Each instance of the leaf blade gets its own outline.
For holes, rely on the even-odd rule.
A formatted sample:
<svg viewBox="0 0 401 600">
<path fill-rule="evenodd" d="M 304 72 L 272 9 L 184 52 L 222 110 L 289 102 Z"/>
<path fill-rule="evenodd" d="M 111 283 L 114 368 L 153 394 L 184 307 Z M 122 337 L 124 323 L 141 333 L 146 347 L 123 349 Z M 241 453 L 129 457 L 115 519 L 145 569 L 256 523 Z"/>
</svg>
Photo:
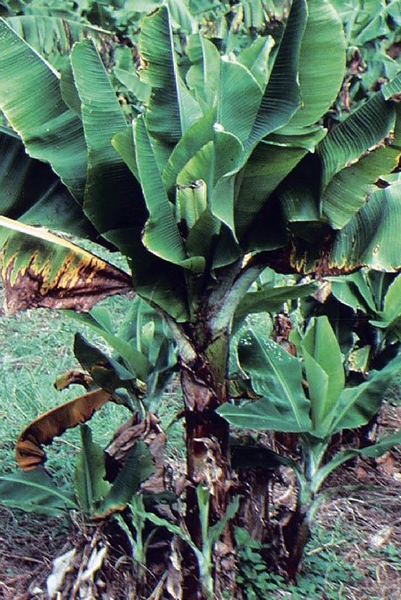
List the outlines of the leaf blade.
<svg viewBox="0 0 401 600">
<path fill-rule="evenodd" d="M 16 459 L 21 468 L 25 471 L 29 471 L 36 468 L 45 462 L 46 456 L 42 446 L 47 444 L 51 444 L 54 437 L 61 435 L 65 430 L 85 422 L 91 418 L 96 410 L 100 409 L 106 402 L 110 400 L 111 395 L 103 390 L 99 389 L 74 399 L 44 413 L 28 425 L 21 433 L 18 438 L 16 446 Z"/>
<path fill-rule="evenodd" d="M 70 110 L 64 102 L 61 94 L 58 75 L 46 64 L 32 48 L 27 44 L 1 19 L 0 24 L 0 69 L 3 75 L 0 82 L 0 107 L 13 127 L 20 135 L 28 152 L 32 157 L 49 163 L 78 201 L 82 202 L 86 177 L 86 146 L 81 122 L 76 113 Z"/>
<path fill-rule="evenodd" d="M 130 276 L 123 271 L 66 240 L 55 235 L 44 229 L 35 228 L 4 217 L 0 217 L 0 225 L 9 230 L 1 255 L 1 274 L 5 286 L 7 306 L 10 313 L 30 307 L 69 308 L 76 310 L 89 310 L 99 300 L 113 294 L 126 292 L 131 289 Z"/>
</svg>

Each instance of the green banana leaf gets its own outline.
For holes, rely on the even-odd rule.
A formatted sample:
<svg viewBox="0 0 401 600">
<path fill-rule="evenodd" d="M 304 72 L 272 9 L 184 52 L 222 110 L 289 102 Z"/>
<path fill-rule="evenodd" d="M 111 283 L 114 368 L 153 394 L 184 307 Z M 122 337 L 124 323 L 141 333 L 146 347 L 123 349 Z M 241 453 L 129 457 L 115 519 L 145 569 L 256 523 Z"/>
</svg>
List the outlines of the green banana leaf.
<svg viewBox="0 0 401 600">
<path fill-rule="evenodd" d="M 376 299 L 369 284 L 369 271 L 362 269 L 345 277 L 340 276 L 330 279 L 330 285 L 332 293 L 340 302 L 350 307 L 355 311 L 360 310 L 364 312 L 376 314 L 380 308 L 377 306 Z"/>
<path fill-rule="evenodd" d="M 160 356 L 160 348 L 164 341 L 168 340 L 173 351 L 173 340 L 171 332 L 167 324 L 158 313 L 139 297 L 136 297 L 130 304 L 129 310 L 119 332 L 119 336 L 125 340 L 146 358 L 149 364 L 149 373 L 153 370 L 154 366 L 158 363 Z"/>
<path fill-rule="evenodd" d="M 216 118 L 215 109 L 207 110 L 207 112 L 187 130 L 175 147 L 171 154 L 162 174 L 163 182 L 167 191 L 169 191 L 176 185 L 179 174 L 191 158 L 207 144 L 213 140 L 214 132 L 213 126 Z"/>
<path fill-rule="evenodd" d="M 116 77 L 129 91 L 133 93 L 140 102 L 148 102 L 150 98 L 151 89 L 149 85 L 146 84 L 141 81 L 138 74 L 134 69 L 130 70 L 124 69 L 119 67 L 115 67 L 113 71 Z"/>
<path fill-rule="evenodd" d="M 283 304 L 291 300 L 309 296 L 314 294 L 319 288 L 318 284 L 313 282 L 308 284 L 279 286 L 275 287 L 266 286 L 266 288 L 259 291 L 251 291 L 246 294 L 240 303 L 235 314 L 235 318 L 239 319 L 243 318 L 249 314 L 267 311 L 272 312 L 278 312 Z"/>
<path fill-rule="evenodd" d="M 401 355 L 399 355 L 391 361 L 380 371 L 372 371 L 367 381 L 353 388 L 345 388 L 332 412 L 332 423 L 330 427 L 331 435 L 344 429 L 353 429 L 366 424 L 379 408 L 382 402 L 386 390 L 395 376 L 400 373 L 401 365 Z"/>
<path fill-rule="evenodd" d="M 290 228 L 293 222 L 301 221 L 301 231 L 305 232 L 305 221 L 319 220 L 318 200 L 313 199 L 311 204 L 303 192 L 304 178 L 310 177 L 318 185 L 318 178 L 313 173 L 310 164 L 306 165 L 302 160 L 306 157 L 316 162 L 314 155 L 309 155 L 327 132 L 324 128 L 319 126 L 304 129 L 300 135 L 280 135 L 276 133 L 270 135 L 257 146 L 250 157 L 241 174 L 241 185 L 236 202 L 235 211 L 236 230 L 240 239 L 244 237 L 248 240 L 247 248 L 252 251 L 255 245 L 257 249 L 271 249 L 272 230 L 266 227 L 265 219 L 274 221 L 276 231 L 285 226 L 282 214 L 283 211 Z M 278 198 L 280 203 L 280 214 L 274 213 Z M 312 184 L 308 181 L 307 194 Z"/>
<path fill-rule="evenodd" d="M 300 273 L 318 273 L 329 276 L 352 273 L 364 267 L 384 272 L 394 272 L 399 270 L 401 266 L 401 248 L 398 242 L 401 223 L 401 185 L 397 182 L 383 189 L 376 189 L 362 207 L 351 219 L 345 227 L 334 234 L 325 228 L 317 228 L 318 222 L 314 224 L 318 237 L 307 242 L 303 242 L 300 238 L 295 243 L 288 260 L 289 267 Z M 305 237 L 303 231 L 297 231 Z M 324 244 L 321 243 L 326 235 Z"/>
<path fill-rule="evenodd" d="M 68 310 L 68 315 L 79 323 L 84 325 L 102 337 L 123 360 L 127 368 L 141 380 L 145 381 L 151 366 L 145 356 L 124 337 L 113 333 L 109 329 L 102 318 L 102 313 L 99 314 L 100 308 L 95 307 L 88 313 L 79 313 Z"/>
<path fill-rule="evenodd" d="M 200 32 L 189 36 L 187 48 L 188 56 L 191 62 L 191 66 L 188 70 L 185 79 L 189 88 L 196 99 L 204 114 L 213 108 L 216 99 L 220 89 L 220 69 L 222 64 L 219 52 L 215 44 L 200 34 Z"/>
<path fill-rule="evenodd" d="M 342 23 L 340 18 L 329 0 L 308 0 L 307 5 L 308 13 L 305 31 L 301 42 L 299 64 L 299 75 L 301 107 L 279 133 L 288 133 L 315 123 L 329 110 L 336 98 L 345 74 L 346 48 L 346 42 Z"/>
<path fill-rule="evenodd" d="M 142 81 L 152 86 L 152 94 L 146 111 L 146 123 L 149 132 L 156 137 L 160 137 L 166 141 L 176 143 L 194 121 L 198 119 L 202 114 L 199 106 L 185 84 L 179 72 L 174 47 L 168 6 L 162 6 L 153 14 L 146 17 L 142 20 L 139 44 L 141 55 L 145 65 L 140 72 L 140 77 Z"/>
<path fill-rule="evenodd" d="M 202 255 L 208 262 L 212 260 L 215 253 L 216 245 L 219 234 L 222 229 L 220 221 L 211 214 L 210 210 L 205 210 L 201 215 L 189 232 L 185 244 L 188 256 Z"/>
<path fill-rule="evenodd" d="M 80 333 L 76 333 L 74 340 L 74 354 L 81 366 L 89 373 L 96 385 L 113 395 L 112 400 L 119 404 L 125 405 L 129 410 L 133 411 L 132 401 L 128 400 L 125 395 L 122 397 L 114 391 L 120 388 L 124 388 L 133 393 L 136 389 L 135 375 L 126 369 L 122 364 L 110 357 L 93 345 L 88 342 Z"/>
<path fill-rule="evenodd" d="M 207 211 L 207 188 L 206 183 L 202 180 L 198 180 L 191 185 L 183 186 L 178 186 L 176 194 L 176 207 L 175 211 L 177 222 L 185 222 L 187 228 L 190 231 L 198 221 L 204 212 Z"/>
<path fill-rule="evenodd" d="M 238 56 L 238 61 L 246 67 L 247 67 L 259 84 L 262 89 L 264 89 L 268 81 L 272 65 L 272 51 L 275 45 L 274 39 L 270 36 L 260 36 L 255 39 L 252 44 L 241 51 Z"/>
<path fill-rule="evenodd" d="M 307 5 L 305 0 L 294 0 L 291 9 L 269 79 L 248 141 L 248 146 L 252 147 L 269 134 L 279 129 L 288 123 L 301 105 L 300 88 L 298 81 L 298 72 L 301 41 L 305 31 L 307 16 Z"/>
<path fill-rule="evenodd" d="M 136 158 L 143 191 L 150 217 L 147 221 L 143 235 L 143 243 L 149 250 L 161 258 L 173 263 L 200 272 L 204 267 L 204 261 L 203 257 L 186 258 L 185 250 L 174 215 L 173 208 L 168 198 L 155 157 L 147 129 L 143 118 L 138 118 L 135 124 L 135 138 Z"/>
<path fill-rule="evenodd" d="M 401 110 L 395 105 L 395 123 L 391 131 L 390 142 L 386 141 L 363 156 L 354 164 L 343 169 L 334 176 L 324 191 L 322 198 L 322 212 L 327 216 L 332 227 L 336 229 L 342 229 L 364 204 L 369 197 L 373 184 L 380 178 L 394 170 L 398 165 L 401 154 Z"/>
<path fill-rule="evenodd" d="M 246 67 L 238 63 L 232 62 L 228 58 L 223 56 L 221 59 L 220 76 L 220 90 L 217 114 L 217 122 L 227 131 L 233 134 L 245 145 L 251 133 L 262 98 L 263 92 L 257 81 Z M 241 93 L 237 92 L 241 89 Z"/>
<path fill-rule="evenodd" d="M 389 272 L 399 270 L 401 266 L 401 250 L 398 243 L 401 224 L 401 184 L 393 184 L 387 188 L 378 190 L 371 195 L 368 201 L 342 230 L 336 236 L 329 261 L 330 266 L 350 271 L 366 266 L 376 270 Z"/>
<path fill-rule="evenodd" d="M 305 370 L 308 383 L 312 422 L 315 429 L 324 438 L 326 432 L 319 431 L 326 417 L 333 412 L 345 384 L 345 379 L 342 356 L 337 339 L 327 317 L 323 316 L 311 320 L 308 330 L 300 345 L 305 363 Z"/>
<path fill-rule="evenodd" d="M 61 94 L 59 76 L 34 50 L 11 29 L 4 20 L 0 20 L 0 68 L 2 75 L 0 82 L 0 108 L 13 128 L 20 136 L 30 156 L 49 163 L 78 201 L 82 204 L 86 177 L 86 145 L 81 121 L 75 112 L 66 105 Z"/>
<path fill-rule="evenodd" d="M 150 216 L 143 239 L 146 246 L 157 255 L 176 264 L 185 260 L 185 253 L 183 245 L 174 216 L 173 209 L 165 190 L 151 144 L 148 132 L 143 118 L 139 118 L 135 124 L 135 139 L 136 159 L 146 203 Z"/>
<path fill-rule="evenodd" d="M 79 205 L 49 166 L 28 156 L 25 151 L 23 143 L 12 129 L 0 127 L 0 186 L 2 190 L 0 200 L 0 215 L 20 220 L 26 224 L 43 226 L 99 241 L 97 232 L 84 214 Z M 1 241 L 4 236 L 0 235 L 0 247 Z"/>
<path fill-rule="evenodd" d="M 188 161 L 178 175 L 177 182 L 180 187 L 196 186 L 198 182 L 204 182 L 211 213 L 227 226 L 235 237 L 234 212 L 235 190 L 235 182 L 237 173 L 243 164 L 244 152 L 243 146 L 238 138 L 233 134 L 220 129 L 220 125 L 216 124 L 213 131 L 213 139 L 200 148 Z"/>
<path fill-rule="evenodd" d="M 365 448 L 359 449 L 348 449 L 337 453 L 332 459 L 319 469 L 313 479 L 312 486 L 313 491 L 316 493 L 324 482 L 328 475 L 341 465 L 358 456 L 367 456 L 373 458 L 378 458 L 393 448 L 397 445 L 401 444 L 401 431 L 399 431 L 394 434 L 386 436 L 374 444 Z"/>
<path fill-rule="evenodd" d="M 307 153 L 307 149 L 301 147 L 285 146 L 280 143 L 272 143 L 268 139 L 258 144 L 244 167 L 242 174 L 241 185 L 235 205 L 235 225 L 237 234 L 240 239 L 247 235 L 251 226 L 259 227 L 263 230 L 265 224 L 261 225 L 260 213 L 263 208 L 269 205 L 269 198 L 279 185 L 296 166 Z"/>
<path fill-rule="evenodd" d="M 106 30 L 92 25 L 88 22 L 82 22 L 68 18 L 47 15 L 35 14 L 24 14 L 19 16 L 7 17 L 7 24 L 22 38 L 42 56 L 52 64 L 56 69 L 60 70 L 65 64 L 67 57 L 71 50 L 74 43 L 82 40 L 89 35 L 101 43 L 102 36 L 111 38 L 112 33 Z"/>
<path fill-rule="evenodd" d="M 73 70 L 71 64 L 70 55 L 67 63 L 61 72 L 60 77 L 60 89 L 61 95 L 64 101 L 69 108 L 78 115 L 78 116 L 82 121 L 82 110 L 81 101 L 77 89 L 74 78 Z"/>
<path fill-rule="evenodd" d="M 114 332 L 111 323 L 110 315 L 104 307 L 96 307 L 88 314 L 68 312 L 72 318 L 101 336 L 116 351 L 111 358 L 85 341 L 78 334 L 75 345 L 75 351 L 78 359 L 84 369 L 88 370 L 98 385 L 114 392 L 112 400 L 118 403 L 124 403 L 124 397 L 118 388 L 126 388 L 134 397 L 138 395 L 152 413 L 152 406 L 157 406 L 158 399 L 165 389 L 177 367 L 175 347 L 169 328 L 160 315 L 138 296 L 131 301 L 125 318 L 118 332 Z M 132 411 L 132 402 L 127 406 Z"/>
<path fill-rule="evenodd" d="M 383 310 L 377 312 L 376 319 L 371 320 L 370 323 L 375 327 L 392 331 L 400 338 L 401 332 L 400 328 L 401 322 L 401 305 L 400 301 L 401 287 L 401 276 L 397 276 L 388 287 L 384 299 Z"/>
<path fill-rule="evenodd" d="M 81 426 L 81 437 L 82 447 L 77 460 L 74 475 L 74 484 L 76 496 L 80 506 L 86 515 L 92 515 L 95 508 L 99 503 L 107 494 L 111 485 L 104 479 L 106 474 L 105 461 L 103 449 L 96 443 L 92 439 L 92 435 L 90 427 L 85 424 Z"/>
<path fill-rule="evenodd" d="M 332 129 L 318 147 L 318 153 L 321 159 L 323 167 L 323 185 L 326 186 L 331 181 L 335 174 L 340 172 L 345 166 L 359 160 L 368 150 L 381 143 L 388 135 L 395 122 L 395 112 L 393 103 L 386 100 L 382 89 L 375 94 L 364 104 L 336 127 Z"/>
<path fill-rule="evenodd" d="M 33 471 L 27 472 L 22 472 L 6 475 L 0 475 L 0 504 L 28 512 L 33 512 L 50 516 L 59 517 L 67 514 L 68 510 L 76 510 L 79 508 L 71 493 L 65 491 L 42 469 L 40 468 Z"/>
<path fill-rule="evenodd" d="M 236 221 L 238 234 L 240 238 L 245 234 L 250 224 L 254 222 L 252 237 L 257 238 L 259 249 L 262 226 L 257 226 L 262 222 L 259 214 L 270 195 L 306 154 L 306 149 L 313 152 L 315 147 L 327 133 L 323 128 L 310 127 L 320 119 L 335 99 L 344 74 L 345 64 L 345 42 L 340 19 L 329 2 L 314 1 L 308 2 L 306 29 L 302 39 L 299 61 L 299 73 L 301 104 L 288 123 L 277 130 L 265 140 L 277 146 L 263 149 L 265 156 L 261 159 L 260 166 L 256 163 L 254 174 L 252 156 L 246 168 L 240 195 L 241 200 L 236 207 Z M 287 221 L 301 223 L 298 229 L 305 232 L 306 228 L 305 222 L 320 220 L 320 210 L 316 201 L 306 203 L 299 190 L 299 171 L 294 175 L 295 189 L 290 186 L 283 200 Z M 305 166 L 300 170 L 305 174 L 309 168 Z M 326 68 L 330 63 L 330 71 Z M 328 56 L 325 61 L 322 56 Z"/>
<path fill-rule="evenodd" d="M 310 430 L 312 426 L 309 416 L 310 404 L 305 395 L 302 388 L 302 373 L 300 360 L 291 355 L 277 343 L 254 331 L 250 330 L 240 340 L 238 351 L 239 362 L 242 369 L 250 376 L 253 390 L 263 398 L 254 402 L 248 402 L 238 406 L 228 403 L 224 404 L 216 411 L 233 425 L 251 429 L 283 431 L 288 432 L 301 432 Z"/>
<path fill-rule="evenodd" d="M 113 230 L 113 241 L 118 246 L 118 230 L 144 225 L 146 212 L 140 187 L 125 163 L 113 147 L 111 143 L 113 136 L 127 129 L 126 121 L 108 76 L 93 42 L 86 40 L 75 45 L 71 55 L 71 62 L 75 82 L 82 106 L 82 117 L 88 152 L 88 170 L 83 207 L 86 214 L 102 234 Z"/>
</svg>

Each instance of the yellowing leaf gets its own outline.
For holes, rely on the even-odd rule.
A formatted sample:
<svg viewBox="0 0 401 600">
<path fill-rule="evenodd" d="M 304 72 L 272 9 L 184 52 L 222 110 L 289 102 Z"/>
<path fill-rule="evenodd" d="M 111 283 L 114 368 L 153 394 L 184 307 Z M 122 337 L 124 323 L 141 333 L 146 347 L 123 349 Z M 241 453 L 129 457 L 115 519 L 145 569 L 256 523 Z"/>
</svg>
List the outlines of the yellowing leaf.
<svg viewBox="0 0 401 600">
<path fill-rule="evenodd" d="M 45 230 L 26 225 L 5 217 L 0 217 L 0 225 L 9 229 L 0 257 L 0 273 L 4 281 L 7 309 L 10 314 L 27 308 L 44 307 L 55 309 L 70 309 L 87 312 L 100 300 L 108 296 L 129 291 L 132 287 L 130 275 L 76 245 Z"/>
<path fill-rule="evenodd" d="M 17 441 L 16 448 L 16 459 L 19 465 L 23 470 L 28 471 L 36 468 L 45 462 L 46 456 L 42 446 L 47 445 L 52 443 L 54 437 L 59 436 L 67 429 L 72 428 L 87 421 L 93 416 L 94 412 L 102 407 L 112 397 L 109 393 L 101 389 L 98 389 L 61 405 L 51 410 L 46 412 L 33 421 L 28 426 L 20 435 Z"/>
</svg>

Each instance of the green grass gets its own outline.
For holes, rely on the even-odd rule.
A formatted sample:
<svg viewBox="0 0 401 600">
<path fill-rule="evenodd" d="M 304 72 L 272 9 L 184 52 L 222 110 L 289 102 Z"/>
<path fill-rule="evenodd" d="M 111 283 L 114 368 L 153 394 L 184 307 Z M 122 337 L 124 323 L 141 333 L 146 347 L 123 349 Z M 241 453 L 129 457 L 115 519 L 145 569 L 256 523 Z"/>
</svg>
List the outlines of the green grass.
<svg viewBox="0 0 401 600">
<path fill-rule="evenodd" d="M 14 449 L 16 439 L 20 431 L 34 419 L 44 412 L 86 392 L 82 387 L 76 385 L 60 392 L 54 388 L 54 381 L 69 369 L 81 369 L 72 352 L 74 335 L 78 329 L 77 324 L 62 311 L 56 313 L 45 309 L 37 309 L 9 317 L 3 315 L 0 319 L 0 334 L 2 341 L 0 384 L 0 420 L 1 424 L 0 437 L 0 473 L 15 470 Z M 63 436 L 55 440 L 48 452 L 48 468 L 56 475 L 69 477 L 79 446 L 79 432 L 76 428 L 66 432 Z M 128 410 L 110 403 L 95 415 L 91 422 L 95 439 L 104 445 L 116 429 L 128 415 Z M 121 315 L 123 304 L 120 299 L 115 299 L 116 313 Z M 85 328 L 84 335 L 93 342 L 95 337 Z"/>
<path fill-rule="evenodd" d="M 64 311 L 53 311 L 45 309 L 37 309 L 11 316 L 0 316 L 0 337 L 2 341 L 0 380 L 0 473 L 15 471 L 17 467 L 14 456 L 15 442 L 20 432 L 33 420 L 43 413 L 62 403 L 86 393 L 82 386 L 74 385 L 60 392 L 53 387 L 55 380 L 70 369 L 82 370 L 72 351 L 75 333 L 79 331 L 91 342 L 107 353 L 112 353 L 103 340 L 86 327 L 82 327 Z M 56 438 L 51 446 L 46 449 L 47 457 L 46 467 L 59 481 L 68 480 L 72 477 L 76 456 L 80 448 L 79 427 L 67 431 L 60 437 Z M 116 429 L 131 415 L 126 408 L 108 402 L 92 419 L 90 423 L 95 441 L 105 448 Z M 181 462 L 184 458 L 182 422 L 177 422 L 169 431 L 168 456 Z M 107 307 L 113 316 L 113 324 L 117 331 L 123 320 L 130 302 L 129 298 L 116 296 L 103 301 L 102 305 Z M 180 409 L 180 396 L 176 385 L 167 394 L 160 407 L 160 414 L 163 424 L 167 424 L 173 414 Z"/>
</svg>

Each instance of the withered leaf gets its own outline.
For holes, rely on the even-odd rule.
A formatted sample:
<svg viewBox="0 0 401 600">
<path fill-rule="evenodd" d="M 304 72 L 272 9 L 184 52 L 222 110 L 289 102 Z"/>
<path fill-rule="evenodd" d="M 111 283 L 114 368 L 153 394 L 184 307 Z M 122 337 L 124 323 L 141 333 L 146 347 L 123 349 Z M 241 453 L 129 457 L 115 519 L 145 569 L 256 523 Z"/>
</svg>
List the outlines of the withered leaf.
<svg viewBox="0 0 401 600">
<path fill-rule="evenodd" d="M 82 385 L 87 390 L 94 386 L 94 382 L 90 375 L 74 370 L 70 370 L 55 381 L 54 386 L 56 390 L 61 391 L 69 387 L 70 385 L 75 384 Z"/>
<path fill-rule="evenodd" d="M 106 449 L 106 464 L 108 467 L 108 477 L 115 478 L 112 474 L 113 468 L 120 467 L 126 460 L 133 447 L 140 441 L 145 442 L 152 456 L 154 464 L 154 471 L 151 476 L 142 485 L 142 490 L 156 494 L 161 493 L 165 491 L 165 485 L 164 481 L 165 469 L 164 452 L 167 441 L 167 437 L 160 424 L 160 419 L 150 412 L 142 420 L 138 412 L 136 413 L 125 423 L 118 429 L 109 445 Z"/>
<path fill-rule="evenodd" d="M 51 410 L 46 412 L 33 421 L 28 426 L 20 435 L 17 441 L 16 448 L 16 459 L 19 465 L 23 470 L 28 471 L 36 468 L 45 462 L 47 456 L 41 446 L 51 444 L 54 438 L 61 435 L 65 430 L 86 422 L 92 417 L 96 410 L 100 409 L 111 397 L 109 393 L 101 389 L 98 389 L 63 404 Z"/>
<path fill-rule="evenodd" d="M 87 312 L 100 300 L 108 296 L 126 292 L 132 289 L 131 276 L 113 265 L 76 245 L 43 229 L 26 225 L 5 217 L 0 217 L 0 225 L 10 229 L 0 255 L 1 275 L 3 279 L 6 299 L 6 308 L 9 315 L 26 308 L 43 307 L 57 309 L 70 309 Z"/>
</svg>

